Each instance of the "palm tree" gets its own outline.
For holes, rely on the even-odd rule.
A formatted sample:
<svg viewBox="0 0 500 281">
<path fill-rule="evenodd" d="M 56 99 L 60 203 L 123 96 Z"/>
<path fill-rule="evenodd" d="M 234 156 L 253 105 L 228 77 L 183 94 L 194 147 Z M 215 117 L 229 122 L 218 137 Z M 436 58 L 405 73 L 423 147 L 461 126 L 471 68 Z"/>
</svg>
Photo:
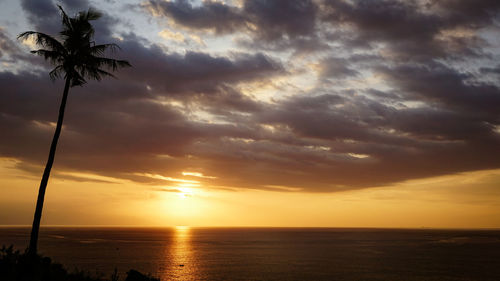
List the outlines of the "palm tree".
<svg viewBox="0 0 500 281">
<path fill-rule="evenodd" d="M 62 7 L 58 5 L 61 12 L 62 20 L 62 30 L 60 33 L 60 41 L 54 37 L 43 33 L 32 31 L 28 31 L 20 34 L 17 38 L 22 40 L 33 38 L 35 43 L 45 49 L 34 50 L 30 52 L 43 57 L 50 62 L 56 67 L 49 73 L 50 78 L 54 80 L 60 77 L 64 77 L 65 83 L 63 94 L 60 106 L 57 124 L 51 145 L 49 155 L 41 181 L 40 185 L 31 233 L 29 248 L 28 252 L 34 256 L 37 252 L 37 246 L 38 236 L 46 188 L 54 160 L 56 149 L 62 126 L 66 102 L 70 87 L 81 86 L 86 83 L 86 79 L 100 80 L 106 76 L 115 77 L 110 73 L 101 68 L 114 71 L 122 67 L 127 67 L 132 66 L 126 61 L 102 57 L 107 50 L 114 51 L 120 48 L 115 44 L 106 44 L 96 45 L 93 40 L 94 33 L 94 29 L 90 21 L 99 19 L 102 14 L 91 8 L 87 11 L 80 12 L 74 17 L 69 17 L 65 12 Z"/>
</svg>

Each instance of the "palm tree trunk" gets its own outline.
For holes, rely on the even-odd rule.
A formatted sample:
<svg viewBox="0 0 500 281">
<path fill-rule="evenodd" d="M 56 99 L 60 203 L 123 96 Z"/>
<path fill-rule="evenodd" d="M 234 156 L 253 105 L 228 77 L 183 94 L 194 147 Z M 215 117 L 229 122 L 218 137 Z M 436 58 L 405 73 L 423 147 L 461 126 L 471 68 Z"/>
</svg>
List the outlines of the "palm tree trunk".
<svg viewBox="0 0 500 281">
<path fill-rule="evenodd" d="M 37 246 L 39 230 L 43 206 L 45 193 L 47 184 L 49 179 L 51 169 L 54 161 L 56 149 L 62 126 L 67 97 L 69 92 L 71 77 L 67 75 L 63 95 L 60 106 L 57 124 L 51 145 L 49 154 L 48 158 L 40 184 L 36 207 L 31 233 L 29 248 L 29 254 L 32 256 L 36 255 L 37 251 Z"/>
</svg>

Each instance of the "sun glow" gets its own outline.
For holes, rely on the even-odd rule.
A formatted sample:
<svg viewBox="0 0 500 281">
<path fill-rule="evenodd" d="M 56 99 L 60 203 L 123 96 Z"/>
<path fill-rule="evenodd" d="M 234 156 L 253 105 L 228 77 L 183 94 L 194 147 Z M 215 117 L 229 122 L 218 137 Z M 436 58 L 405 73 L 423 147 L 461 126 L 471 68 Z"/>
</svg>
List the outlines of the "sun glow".
<svg viewBox="0 0 500 281">
<path fill-rule="evenodd" d="M 211 176 L 207 176 L 201 173 L 197 172 L 182 172 L 182 175 L 185 176 L 190 176 L 202 178 L 212 179 L 216 179 L 218 177 Z"/>
<path fill-rule="evenodd" d="M 193 194 L 193 190 L 189 188 L 185 187 L 181 187 L 177 188 L 179 191 L 179 197 L 185 199 L 191 197 Z"/>
</svg>

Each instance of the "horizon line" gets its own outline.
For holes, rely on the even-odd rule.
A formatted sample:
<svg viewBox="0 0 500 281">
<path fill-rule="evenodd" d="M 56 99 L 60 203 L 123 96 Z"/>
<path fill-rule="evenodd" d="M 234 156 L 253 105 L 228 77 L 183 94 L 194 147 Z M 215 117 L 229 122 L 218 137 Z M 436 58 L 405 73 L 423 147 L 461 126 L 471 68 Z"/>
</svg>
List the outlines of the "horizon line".
<svg viewBox="0 0 500 281">
<path fill-rule="evenodd" d="M 242 228 L 240 229 L 249 228 L 273 228 L 280 229 L 291 228 L 328 229 L 376 229 L 385 230 L 383 229 L 392 230 L 390 229 L 397 230 L 487 230 L 500 231 L 500 227 L 429 227 L 425 226 L 417 227 L 388 227 L 366 226 L 240 226 L 199 226 L 177 225 L 168 226 L 156 225 L 43 225 L 39 228 L 177 228 L 181 227 L 194 228 Z M 0 228 L 28 228 L 33 227 L 30 225 L 20 225 L 0 224 Z"/>
</svg>

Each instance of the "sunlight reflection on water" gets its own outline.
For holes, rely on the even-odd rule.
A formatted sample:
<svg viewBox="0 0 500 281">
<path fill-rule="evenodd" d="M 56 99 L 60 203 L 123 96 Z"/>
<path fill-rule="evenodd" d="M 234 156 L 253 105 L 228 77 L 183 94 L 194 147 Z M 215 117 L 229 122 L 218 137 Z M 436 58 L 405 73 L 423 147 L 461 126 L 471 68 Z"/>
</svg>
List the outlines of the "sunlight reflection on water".
<svg viewBox="0 0 500 281">
<path fill-rule="evenodd" d="M 166 255 L 171 257 L 171 261 L 168 264 L 166 270 L 162 276 L 161 280 L 192 280 L 193 277 L 196 276 L 196 266 L 194 263 L 193 254 L 191 244 L 191 229 L 187 226 L 178 226 L 174 228 L 173 242 L 171 247 L 166 250 L 170 252 Z"/>
</svg>

